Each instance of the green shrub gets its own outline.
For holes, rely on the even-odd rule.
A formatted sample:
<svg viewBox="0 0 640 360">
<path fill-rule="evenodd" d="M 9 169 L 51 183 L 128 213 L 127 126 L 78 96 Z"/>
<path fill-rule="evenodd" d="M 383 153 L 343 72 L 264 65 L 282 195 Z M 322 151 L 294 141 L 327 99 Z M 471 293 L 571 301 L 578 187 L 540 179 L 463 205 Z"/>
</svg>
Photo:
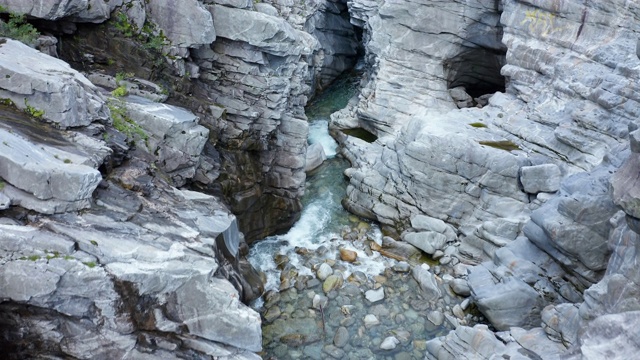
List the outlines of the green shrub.
<svg viewBox="0 0 640 360">
<path fill-rule="evenodd" d="M 6 37 L 20 41 L 32 47 L 34 46 L 39 35 L 37 29 L 30 24 L 26 22 L 26 16 L 23 14 L 10 13 L 8 21 L 4 21 L 0 20 L 0 37 Z M 0 8 L 0 12 L 7 12 L 7 8 Z"/>
<path fill-rule="evenodd" d="M 487 125 L 481 122 L 472 122 L 474 123 L 469 123 L 470 126 L 477 128 L 486 128 L 487 126 Z"/>
<path fill-rule="evenodd" d="M 148 141 L 148 136 L 144 129 L 129 117 L 123 101 L 119 99 L 110 99 L 108 102 L 108 106 L 110 110 L 114 128 L 127 136 L 127 138 L 133 139 L 135 134 L 136 135 L 147 143 Z"/>
<path fill-rule="evenodd" d="M 128 91 L 126 87 L 127 86 L 121 85 L 119 86 L 110 93 L 115 97 L 122 97 L 128 95 Z"/>
<path fill-rule="evenodd" d="M 114 23 L 114 27 L 122 33 L 126 37 L 133 37 L 137 29 L 134 24 L 130 23 L 128 18 L 126 14 L 122 12 L 118 12 L 114 18 L 113 17 Z"/>
</svg>

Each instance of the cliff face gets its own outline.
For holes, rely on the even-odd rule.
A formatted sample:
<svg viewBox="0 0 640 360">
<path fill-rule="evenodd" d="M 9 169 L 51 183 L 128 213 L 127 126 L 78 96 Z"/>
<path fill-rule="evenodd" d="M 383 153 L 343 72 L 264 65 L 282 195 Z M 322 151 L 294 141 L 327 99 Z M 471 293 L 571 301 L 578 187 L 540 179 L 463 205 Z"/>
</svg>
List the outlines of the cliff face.
<svg viewBox="0 0 640 360">
<path fill-rule="evenodd" d="M 414 215 L 425 214 L 457 226 L 457 258 L 468 263 L 483 263 L 471 269 L 468 280 L 475 303 L 499 331 L 498 338 L 485 327 L 459 328 L 448 336 L 428 343 L 428 358 L 458 358 L 464 354 L 509 355 L 530 351 L 544 358 L 557 358 L 561 352 L 586 359 L 637 352 L 636 345 L 596 347 L 607 342 L 621 343 L 634 337 L 627 326 L 635 322 L 637 286 L 627 266 L 635 259 L 635 174 L 635 152 L 629 153 L 629 133 L 637 128 L 640 61 L 637 56 L 638 6 L 634 2 L 532 1 L 499 1 L 421 2 L 417 3 L 353 1 L 350 6 L 356 24 L 364 27 L 368 63 L 372 71 L 356 106 L 334 117 L 335 128 L 360 126 L 381 137 L 371 144 L 343 136 L 344 153 L 353 163 L 345 206 L 355 213 L 406 229 Z M 477 95 L 497 90 L 499 76 L 503 76 L 505 89 L 488 98 Z M 501 70 L 498 76 L 488 59 Z"/>
<path fill-rule="evenodd" d="M 256 358 L 262 342 L 259 315 L 243 304 L 262 294 L 261 278 L 244 258 L 246 243 L 289 227 L 297 218 L 304 186 L 308 126 L 303 110 L 309 96 L 354 64 L 358 49 L 355 31 L 349 23 L 346 4 L 340 2 L 260 3 L 249 1 L 120 1 L 0 1 L 7 10 L 25 14 L 39 29 L 55 34 L 38 42 L 59 45 L 46 48 L 79 69 L 12 40 L 0 39 L 1 150 L 0 155 L 0 346 L 10 358 L 64 357 L 102 359 L 127 358 Z"/>
<path fill-rule="evenodd" d="M 210 130 L 210 140 L 193 185 L 207 192 L 222 195 L 239 218 L 240 226 L 249 242 L 289 228 L 296 220 L 301 209 L 299 199 L 304 190 L 307 126 L 303 108 L 309 97 L 355 63 L 358 47 L 355 31 L 349 22 L 346 5 L 340 2 L 323 1 L 294 4 L 287 2 L 218 1 L 154 2 L 147 4 L 143 1 L 127 1 L 115 10 L 110 26 L 78 24 L 79 30 L 71 37 L 65 37 L 66 50 L 61 56 L 85 71 L 127 72 L 156 81 L 170 93 L 169 101 L 189 108 L 201 118 L 201 124 Z M 159 53 L 148 50 L 159 31 L 165 42 Z M 144 47 L 136 46 L 136 38 L 147 39 Z M 89 62 L 85 54 L 94 54 Z"/>
</svg>

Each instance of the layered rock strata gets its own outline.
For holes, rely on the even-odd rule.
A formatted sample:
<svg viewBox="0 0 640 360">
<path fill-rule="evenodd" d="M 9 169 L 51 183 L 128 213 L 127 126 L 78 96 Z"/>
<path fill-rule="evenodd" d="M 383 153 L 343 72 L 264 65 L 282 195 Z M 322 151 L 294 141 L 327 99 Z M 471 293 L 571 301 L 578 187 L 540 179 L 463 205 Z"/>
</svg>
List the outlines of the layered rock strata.
<svg viewBox="0 0 640 360">
<path fill-rule="evenodd" d="M 334 116 L 333 128 L 362 127 L 380 136 L 374 144 L 342 135 L 338 136 L 353 167 L 345 173 L 351 179 L 344 205 L 353 212 L 403 229 L 411 227 L 410 221 L 421 213 L 455 226 L 460 244 L 454 257 L 470 264 L 489 260 L 471 269 L 468 280 L 473 300 L 500 333 L 482 327 L 458 329 L 446 337 L 429 342 L 427 358 L 455 358 L 523 355 L 538 358 L 584 358 L 621 357 L 638 351 L 628 324 L 635 324 L 635 282 L 627 267 L 635 258 L 635 154 L 625 149 L 629 137 L 632 151 L 637 151 L 635 132 L 638 113 L 637 87 L 640 76 L 636 33 L 640 10 L 634 3 L 615 1 L 599 5 L 575 1 L 507 1 L 496 2 L 464 1 L 444 4 L 428 1 L 417 3 L 351 1 L 352 21 L 364 28 L 370 74 L 357 105 Z M 452 79 L 452 65 L 462 61 L 481 69 L 488 68 L 466 56 L 465 46 L 495 53 L 507 50 L 499 73 L 505 77 L 505 92 L 498 92 L 488 99 L 476 96 L 474 84 Z M 464 30 L 472 25 L 492 28 L 481 37 L 493 45 L 501 39 L 503 46 L 491 46 Z M 429 253 L 438 244 L 433 234 L 422 248 Z M 459 84 L 472 96 L 460 96 Z M 404 239 L 415 242 L 416 234 Z M 456 109 L 470 104 L 478 107 Z M 479 69 L 479 78 L 488 73 Z"/>
<path fill-rule="evenodd" d="M 106 96 L 75 70 L 66 67 L 59 77 L 48 77 L 49 86 L 40 90 L 43 98 L 69 97 L 68 107 L 79 110 L 70 112 L 63 118 L 73 124 L 80 119 L 92 119 L 92 108 L 78 106 L 86 97 L 76 95 L 74 84 L 81 81 L 97 109 L 103 109 L 105 117 L 67 131 L 52 128 L 28 110 L 22 111 L 6 102 L 2 107 L 0 174 L 0 317 L 1 347 L 5 357 L 11 359 L 49 357 L 142 359 L 147 358 L 260 358 L 254 353 L 261 349 L 260 315 L 243 304 L 261 293 L 259 281 L 254 282 L 255 273 L 238 252 L 244 242 L 235 218 L 221 200 L 206 194 L 172 187 L 171 178 L 187 181 L 193 177 L 208 134 L 195 115 L 185 109 L 131 97 L 120 100 L 110 116 Z M 43 82 L 42 76 L 58 73 L 62 62 L 12 40 L 6 40 L 0 46 L 1 54 L 14 54 L 12 49 L 28 58 L 38 58 L 37 71 L 19 73 L 25 85 Z M 12 99 L 25 99 L 30 96 L 2 83 L 2 91 Z M 2 60 L 2 66 L 11 68 L 11 63 L 23 60 L 6 56 Z"/>
<path fill-rule="evenodd" d="M 157 79 L 171 95 L 168 101 L 188 107 L 202 119 L 202 124 L 210 130 L 210 138 L 193 184 L 203 191 L 223 195 L 239 218 L 241 227 L 249 242 L 286 229 L 298 218 L 301 207 L 299 199 L 304 190 L 306 149 L 308 131 L 303 108 L 309 97 L 355 63 L 358 52 L 357 34 L 349 22 L 346 4 L 339 1 L 296 3 L 273 1 L 254 3 L 250 1 L 188 1 L 176 3 L 162 1 L 147 3 L 141 0 L 130 0 L 116 8 L 106 27 L 80 26 L 75 38 L 67 40 L 69 51 L 61 55 L 80 68 L 93 71 L 115 72 L 109 63 L 113 56 L 119 56 L 120 70 L 134 73 L 137 77 Z M 145 39 L 146 45 L 142 49 L 134 46 L 136 37 Z M 161 55 L 152 49 L 159 44 Z"/>
</svg>

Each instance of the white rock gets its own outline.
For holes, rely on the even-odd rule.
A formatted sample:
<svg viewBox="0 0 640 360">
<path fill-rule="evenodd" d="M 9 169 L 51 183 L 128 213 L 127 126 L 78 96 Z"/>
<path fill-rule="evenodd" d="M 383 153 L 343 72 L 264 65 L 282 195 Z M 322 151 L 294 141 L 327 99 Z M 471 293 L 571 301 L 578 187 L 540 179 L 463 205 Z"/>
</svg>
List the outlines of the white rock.
<svg viewBox="0 0 640 360">
<path fill-rule="evenodd" d="M 326 263 L 322 263 L 318 268 L 316 272 L 316 275 L 319 280 L 324 281 L 329 275 L 333 274 L 333 270 L 330 265 Z"/>
<path fill-rule="evenodd" d="M 367 300 L 371 303 L 375 303 L 384 299 L 385 295 L 384 294 L 384 287 L 380 287 L 380 288 L 373 290 L 369 290 L 365 292 L 365 296 Z"/>
<path fill-rule="evenodd" d="M 387 350 L 391 350 L 396 348 L 396 347 L 400 342 L 396 337 L 392 336 L 384 339 L 380 346 L 380 349 Z"/>
<path fill-rule="evenodd" d="M 380 324 L 380 322 L 376 316 L 372 314 L 367 314 L 364 318 L 364 324 L 367 328 Z"/>
</svg>

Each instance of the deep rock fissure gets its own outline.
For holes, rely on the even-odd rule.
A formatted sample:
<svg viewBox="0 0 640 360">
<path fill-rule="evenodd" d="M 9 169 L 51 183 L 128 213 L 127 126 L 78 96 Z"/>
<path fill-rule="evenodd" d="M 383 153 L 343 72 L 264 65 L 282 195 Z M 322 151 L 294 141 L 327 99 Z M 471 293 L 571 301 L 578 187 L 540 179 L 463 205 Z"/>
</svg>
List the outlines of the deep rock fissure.
<svg viewBox="0 0 640 360">
<path fill-rule="evenodd" d="M 506 87 L 506 79 L 501 73 L 501 69 L 506 63 L 506 56 L 507 48 L 502 42 L 503 30 L 500 20 L 502 11 L 499 2 L 495 2 L 493 12 L 484 13 L 483 21 L 473 22 L 466 30 L 467 36 L 459 53 L 443 62 L 448 88 L 464 87 L 467 94 L 476 99 L 483 95 L 504 92 Z"/>
</svg>

